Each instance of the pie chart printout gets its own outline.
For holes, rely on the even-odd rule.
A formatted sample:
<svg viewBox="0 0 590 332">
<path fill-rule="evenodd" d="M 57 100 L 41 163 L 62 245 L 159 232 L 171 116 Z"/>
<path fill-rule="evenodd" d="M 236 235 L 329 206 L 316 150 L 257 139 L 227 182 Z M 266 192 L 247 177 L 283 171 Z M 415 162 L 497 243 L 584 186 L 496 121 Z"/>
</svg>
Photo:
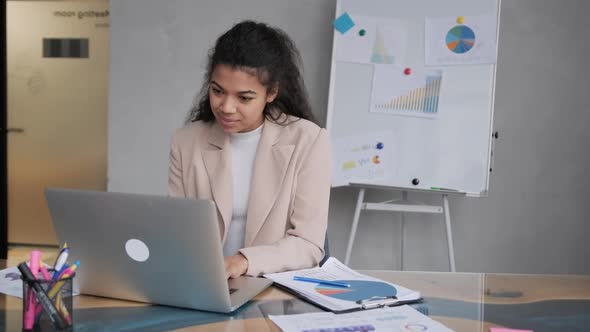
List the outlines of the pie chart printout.
<svg viewBox="0 0 590 332">
<path fill-rule="evenodd" d="M 350 284 L 352 287 L 343 287 L 324 285 L 319 285 L 314 289 L 320 294 L 342 300 L 351 301 L 355 302 L 369 299 L 373 297 L 389 297 L 398 295 L 395 287 L 383 282 L 358 280 L 336 280 L 339 282 Z"/>
<path fill-rule="evenodd" d="M 476 39 L 475 34 L 472 29 L 464 25 L 459 25 L 454 27 L 447 33 L 446 40 L 446 44 L 449 50 L 453 52 L 458 54 L 462 54 L 467 52 L 472 49 L 475 44 Z"/>
</svg>

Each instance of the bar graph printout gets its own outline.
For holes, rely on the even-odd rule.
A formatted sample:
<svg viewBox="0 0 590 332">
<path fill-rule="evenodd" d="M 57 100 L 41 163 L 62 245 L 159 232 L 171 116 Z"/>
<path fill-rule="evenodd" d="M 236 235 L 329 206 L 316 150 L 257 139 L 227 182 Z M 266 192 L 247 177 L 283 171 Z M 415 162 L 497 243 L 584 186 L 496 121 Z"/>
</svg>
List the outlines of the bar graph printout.
<svg viewBox="0 0 590 332">
<path fill-rule="evenodd" d="M 443 81 L 442 71 L 435 69 L 413 68 L 404 68 L 399 66 L 389 65 L 375 65 L 374 68 L 372 93 L 371 98 L 371 112 L 397 115 L 427 117 L 434 118 L 438 115 L 441 86 Z"/>
<path fill-rule="evenodd" d="M 348 31 L 344 34 L 337 33 L 333 36 L 338 40 L 336 51 L 336 61 L 369 64 L 373 63 L 378 64 L 399 64 L 405 62 L 405 52 L 407 48 L 408 32 L 407 25 L 400 20 L 379 18 L 357 15 L 350 13 L 355 25 Z"/>
</svg>

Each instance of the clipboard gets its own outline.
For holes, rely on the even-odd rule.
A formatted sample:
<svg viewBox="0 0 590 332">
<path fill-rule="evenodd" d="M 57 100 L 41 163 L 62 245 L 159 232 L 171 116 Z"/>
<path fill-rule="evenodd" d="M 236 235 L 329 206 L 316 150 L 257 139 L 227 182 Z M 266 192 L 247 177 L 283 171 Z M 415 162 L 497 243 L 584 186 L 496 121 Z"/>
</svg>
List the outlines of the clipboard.
<svg viewBox="0 0 590 332">
<path fill-rule="evenodd" d="M 369 299 L 363 300 L 364 302 L 357 307 L 349 309 L 341 310 L 336 310 L 330 307 L 311 299 L 304 294 L 296 291 L 279 283 L 275 283 L 274 286 L 287 292 L 292 294 L 309 303 L 323 310 L 332 312 L 336 314 L 341 314 L 365 310 L 375 309 L 387 307 L 391 307 L 400 306 L 408 304 L 418 304 L 424 302 L 422 297 L 412 300 L 401 301 L 398 299 L 391 299 L 387 300 L 375 301 Z M 427 311 L 426 309 L 420 308 L 423 311 Z"/>
<path fill-rule="evenodd" d="M 421 302 L 422 298 L 419 292 L 391 283 L 359 273 L 347 267 L 335 258 L 331 257 L 320 267 L 309 269 L 270 274 L 266 274 L 263 276 L 274 281 L 276 286 L 305 300 L 310 303 L 323 309 L 336 313 L 342 313 L 415 303 Z M 303 276 L 326 280 L 334 280 L 351 284 L 349 288 L 344 287 L 326 286 L 310 282 L 302 282 L 292 279 L 296 276 Z"/>
</svg>

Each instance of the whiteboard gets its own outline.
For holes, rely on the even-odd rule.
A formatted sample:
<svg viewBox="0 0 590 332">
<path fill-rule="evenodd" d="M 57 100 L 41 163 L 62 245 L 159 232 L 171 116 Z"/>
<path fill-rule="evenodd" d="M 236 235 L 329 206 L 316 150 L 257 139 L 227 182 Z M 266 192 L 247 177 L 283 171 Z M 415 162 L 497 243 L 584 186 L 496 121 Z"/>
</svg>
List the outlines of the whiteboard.
<svg viewBox="0 0 590 332">
<path fill-rule="evenodd" d="M 336 18 L 346 13 L 356 25 L 343 34 L 334 29 L 334 36 L 327 120 L 327 126 L 332 142 L 333 166 L 333 186 L 355 183 L 423 190 L 451 189 L 472 196 L 487 195 L 491 157 L 493 110 L 500 0 L 372 0 L 366 1 L 342 0 L 337 3 Z M 450 35 L 454 26 L 469 27 L 475 32 L 475 46 L 468 50 L 451 49 Z M 361 158 L 365 158 L 374 169 L 364 169 Z M 448 37 L 441 42 L 437 39 L 439 35 Z M 364 155 L 358 152 L 371 145 Z M 367 51 L 371 57 L 368 61 L 355 60 L 367 58 Z M 383 54 L 383 45 L 390 48 Z M 391 99 L 383 99 L 391 93 Z"/>
</svg>

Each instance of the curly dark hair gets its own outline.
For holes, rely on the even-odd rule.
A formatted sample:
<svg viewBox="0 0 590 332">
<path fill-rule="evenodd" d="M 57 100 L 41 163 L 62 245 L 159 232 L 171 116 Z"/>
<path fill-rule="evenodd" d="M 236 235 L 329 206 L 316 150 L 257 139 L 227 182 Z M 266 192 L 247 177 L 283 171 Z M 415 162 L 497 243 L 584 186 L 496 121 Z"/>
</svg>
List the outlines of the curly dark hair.
<svg viewBox="0 0 590 332">
<path fill-rule="evenodd" d="M 300 69 L 302 63 L 300 54 L 291 38 L 282 30 L 263 23 L 248 20 L 238 23 L 218 38 L 214 46 L 209 52 L 207 68 L 202 87 L 197 99 L 188 116 L 187 122 L 201 121 L 208 122 L 215 120 L 210 104 L 208 91 L 212 73 L 218 64 L 223 64 L 255 74 L 259 80 L 266 88 L 269 93 L 278 86 L 278 96 L 264 108 L 263 114 L 266 118 L 277 123 L 283 114 L 286 114 L 316 122 L 311 110 Z"/>
</svg>

